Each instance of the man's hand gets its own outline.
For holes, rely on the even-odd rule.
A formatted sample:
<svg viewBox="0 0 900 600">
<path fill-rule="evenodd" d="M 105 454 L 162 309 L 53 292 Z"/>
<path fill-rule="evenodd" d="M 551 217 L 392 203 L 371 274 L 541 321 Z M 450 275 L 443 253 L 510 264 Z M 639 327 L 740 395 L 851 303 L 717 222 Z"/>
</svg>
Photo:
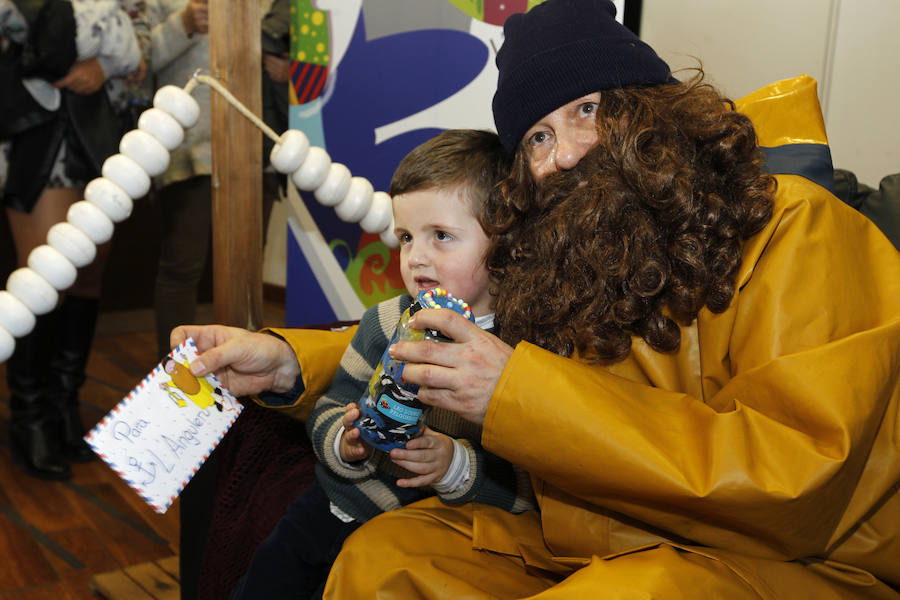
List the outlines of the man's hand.
<svg viewBox="0 0 900 600">
<path fill-rule="evenodd" d="M 418 475 L 417 477 L 397 480 L 397 486 L 402 487 L 420 487 L 439 482 L 447 472 L 452 460 L 454 451 L 453 441 L 449 436 L 434 431 L 424 425 L 423 434 L 407 442 L 406 449 L 394 448 L 390 453 L 392 461 L 398 465 Z"/>
<path fill-rule="evenodd" d="M 455 343 L 446 343 L 429 341 L 397 343 L 389 348 L 389 354 L 393 358 L 407 362 L 403 372 L 404 379 L 419 386 L 418 398 L 424 403 L 449 410 L 476 424 L 483 424 L 489 402 L 503 370 L 513 352 L 512 348 L 493 335 L 483 330 L 453 311 L 444 309 L 425 309 L 416 313 L 410 320 L 410 327 L 417 329 L 436 329 L 452 339 Z"/>
<path fill-rule="evenodd" d="M 146 76 L 148 70 L 148 66 L 144 58 L 142 56 L 136 69 L 125 78 L 126 82 L 132 85 L 137 86 L 143 82 Z"/>
<path fill-rule="evenodd" d="M 56 88 L 67 89 L 77 94 L 84 95 L 92 94 L 98 91 L 103 85 L 105 81 L 105 75 L 99 62 L 96 58 L 93 58 L 82 61 L 74 62 L 67 75 L 53 83 Z"/>
<path fill-rule="evenodd" d="M 262 61 L 264 69 L 272 81 L 279 83 L 283 83 L 288 81 L 290 77 L 290 69 L 291 61 L 289 57 L 285 56 L 280 56 L 270 53 L 263 53 Z"/>
<path fill-rule="evenodd" d="M 208 3 L 204 0 L 191 0 L 181 13 L 182 21 L 187 35 L 190 36 L 196 33 L 203 34 L 208 33 L 209 26 Z"/>
<path fill-rule="evenodd" d="M 283 393 L 291 389 L 300 371 L 297 359 L 290 345 L 280 338 L 269 334 L 251 332 L 244 329 L 219 325 L 194 326 L 194 325 L 175 327 L 170 336 L 170 343 L 173 348 L 181 344 L 189 337 L 193 339 L 200 355 L 190 366 L 192 374 L 199 377 L 213 372 L 235 396 L 243 396 L 268 391 Z"/>
</svg>

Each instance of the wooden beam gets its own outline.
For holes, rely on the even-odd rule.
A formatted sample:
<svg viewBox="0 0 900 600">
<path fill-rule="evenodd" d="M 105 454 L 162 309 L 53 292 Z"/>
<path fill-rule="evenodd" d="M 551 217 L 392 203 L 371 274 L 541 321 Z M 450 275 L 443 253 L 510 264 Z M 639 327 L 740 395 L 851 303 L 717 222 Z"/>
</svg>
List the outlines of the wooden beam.
<svg viewBox="0 0 900 600">
<path fill-rule="evenodd" d="M 216 322 L 255 329 L 262 326 L 262 140 L 260 131 L 216 92 L 211 91 L 213 234 L 213 276 L 214 314 Z M 261 86 L 260 0 L 209 0 L 210 30 L 210 68 L 212 76 L 219 80 L 254 114 L 261 115 Z"/>
</svg>

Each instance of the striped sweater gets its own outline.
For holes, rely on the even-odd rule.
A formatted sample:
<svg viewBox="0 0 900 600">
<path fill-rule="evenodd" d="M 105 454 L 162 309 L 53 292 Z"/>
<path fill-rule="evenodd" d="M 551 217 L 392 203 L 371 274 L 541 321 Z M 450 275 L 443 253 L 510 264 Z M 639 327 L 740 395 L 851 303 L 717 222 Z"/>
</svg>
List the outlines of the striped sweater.
<svg viewBox="0 0 900 600">
<path fill-rule="evenodd" d="M 376 450 L 364 467 L 351 469 L 341 464 L 334 451 L 335 437 L 340 430 L 346 404 L 360 401 L 367 390 L 368 383 L 395 329 L 402 313 L 412 302 L 412 298 L 405 294 L 380 303 L 366 311 L 352 340 L 344 355 L 327 394 L 320 398 L 306 424 L 318 461 L 315 475 L 330 499 L 337 507 L 357 520 L 363 522 L 381 513 L 436 494 L 431 487 L 401 488 L 396 485 L 396 479 L 413 475 L 393 463 L 387 453 Z M 449 494 L 440 494 L 441 499 L 450 504 L 460 504 L 472 501 L 493 505 L 515 513 L 535 508 L 529 474 L 484 449 L 480 446 L 481 428 L 446 410 L 433 408 L 428 412 L 427 423 L 430 428 L 457 439 L 468 452 L 470 467 L 469 477 L 464 487 Z"/>
</svg>

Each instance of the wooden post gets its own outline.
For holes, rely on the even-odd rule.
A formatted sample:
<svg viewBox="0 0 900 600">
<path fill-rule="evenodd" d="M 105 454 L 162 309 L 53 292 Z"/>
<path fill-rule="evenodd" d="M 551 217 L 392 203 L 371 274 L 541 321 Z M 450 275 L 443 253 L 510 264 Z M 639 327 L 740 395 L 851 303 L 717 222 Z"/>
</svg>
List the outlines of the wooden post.
<svg viewBox="0 0 900 600">
<path fill-rule="evenodd" d="M 260 131 L 215 91 L 211 92 L 213 234 L 213 285 L 215 322 L 244 327 L 254 330 L 262 326 L 262 140 Z M 209 0 L 210 30 L 210 69 L 212 76 L 219 80 L 254 114 L 261 115 L 261 67 L 260 0 Z"/>
</svg>

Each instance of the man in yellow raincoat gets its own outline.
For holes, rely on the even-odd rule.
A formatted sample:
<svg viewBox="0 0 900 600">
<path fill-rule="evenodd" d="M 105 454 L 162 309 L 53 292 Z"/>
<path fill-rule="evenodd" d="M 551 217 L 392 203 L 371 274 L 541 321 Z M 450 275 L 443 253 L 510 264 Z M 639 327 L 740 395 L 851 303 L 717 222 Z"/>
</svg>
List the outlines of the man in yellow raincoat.
<svg viewBox="0 0 900 600">
<path fill-rule="evenodd" d="M 483 447 L 530 471 L 540 509 L 515 516 L 478 503 L 455 508 L 430 499 L 374 518 L 348 539 L 328 581 L 326 598 L 900 598 L 900 255 L 872 224 L 814 182 L 816 169 L 769 178 L 760 172 L 755 143 L 744 119 L 699 81 L 675 82 L 653 51 L 615 24 L 603 1 L 549 0 L 527 15 L 509 18 L 498 62 L 500 81 L 494 105 L 498 131 L 517 155 L 517 166 L 495 213 L 499 229 L 490 261 L 500 284 L 497 311 L 504 343 L 441 311 L 421 311 L 413 325 L 441 330 L 456 344 L 399 344 L 392 350 L 426 402 L 452 410 L 483 426 Z M 326 385 L 351 334 L 275 329 L 287 344 L 272 336 L 215 328 L 176 330 L 173 339 L 193 334 L 206 369 L 220 370 L 239 394 L 269 389 L 296 397 L 299 413 Z M 800 78 L 771 85 L 737 104 L 753 122 L 776 173 L 786 153 L 809 161 L 827 148 L 812 80 Z M 552 291 L 523 298 L 522 287 Z"/>
</svg>

